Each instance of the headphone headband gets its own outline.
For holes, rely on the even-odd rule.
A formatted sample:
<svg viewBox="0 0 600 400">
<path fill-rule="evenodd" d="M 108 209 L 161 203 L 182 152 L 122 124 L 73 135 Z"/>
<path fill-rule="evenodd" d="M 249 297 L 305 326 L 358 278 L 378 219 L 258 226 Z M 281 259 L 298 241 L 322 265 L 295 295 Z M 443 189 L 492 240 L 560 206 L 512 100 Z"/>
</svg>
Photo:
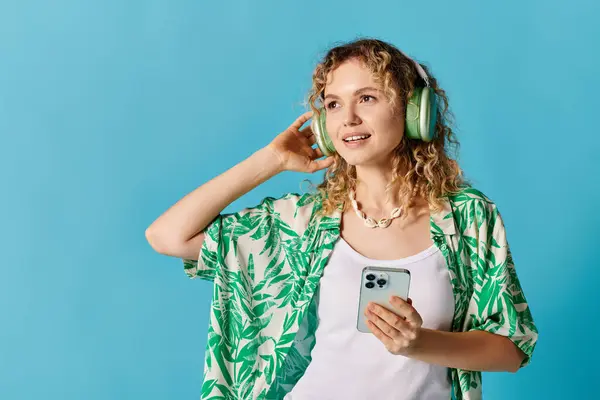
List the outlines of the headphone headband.
<svg viewBox="0 0 600 400">
<path fill-rule="evenodd" d="M 419 63 L 413 59 L 401 50 L 399 50 L 403 55 L 413 62 L 420 76 L 425 82 L 427 87 L 430 87 L 429 81 L 429 77 Z"/>
</svg>

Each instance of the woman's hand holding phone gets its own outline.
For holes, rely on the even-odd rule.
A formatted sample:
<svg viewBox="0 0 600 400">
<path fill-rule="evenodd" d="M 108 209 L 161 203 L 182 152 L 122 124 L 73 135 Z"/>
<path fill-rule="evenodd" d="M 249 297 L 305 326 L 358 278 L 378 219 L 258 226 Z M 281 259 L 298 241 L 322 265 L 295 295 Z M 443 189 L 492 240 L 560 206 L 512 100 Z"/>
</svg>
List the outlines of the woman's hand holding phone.
<svg viewBox="0 0 600 400">
<path fill-rule="evenodd" d="M 377 304 L 371 302 L 365 311 L 365 316 L 368 318 L 367 325 L 371 331 L 385 346 L 390 353 L 398 355 L 408 355 L 411 349 L 417 347 L 423 321 L 420 315 L 412 305 L 412 300 L 404 301 L 401 297 L 394 296 L 389 300 L 395 311 L 395 313 Z"/>
</svg>

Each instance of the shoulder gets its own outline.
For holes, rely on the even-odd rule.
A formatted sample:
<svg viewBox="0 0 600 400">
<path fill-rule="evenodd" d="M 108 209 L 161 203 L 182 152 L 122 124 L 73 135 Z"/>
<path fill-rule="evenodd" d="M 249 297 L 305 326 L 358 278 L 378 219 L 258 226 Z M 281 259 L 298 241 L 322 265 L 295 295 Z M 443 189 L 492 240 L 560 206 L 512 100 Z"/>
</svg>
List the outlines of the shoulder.
<svg viewBox="0 0 600 400">
<path fill-rule="evenodd" d="M 275 232 L 279 231 L 293 235 L 292 231 L 299 235 L 305 231 L 315 216 L 317 211 L 322 208 L 322 201 L 319 193 L 307 193 L 301 194 L 293 192 L 288 192 L 277 197 L 269 196 L 263 198 L 258 205 L 244 209 L 232 216 L 238 221 L 251 220 Z"/>
<path fill-rule="evenodd" d="M 492 212 L 497 212 L 497 205 L 492 199 L 480 190 L 472 186 L 462 186 L 459 192 L 448 195 L 448 200 L 453 209 L 464 207 L 473 207 L 482 208 L 483 211 Z"/>
<path fill-rule="evenodd" d="M 295 216 L 304 211 L 311 211 L 320 208 L 322 204 L 320 193 L 307 193 L 301 194 L 293 192 L 289 192 L 277 197 L 265 197 L 256 208 L 258 208 L 264 211 L 276 213 L 282 215 L 290 215 Z"/>
<path fill-rule="evenodd" d="M 460 205 L 466 203 L 475 203 L 473 202 L 489 204 L 491 206 L 495 206 L 494 202 L 484 193 L 478 189 L 472 186 L 462 186 L 459 192 L 448 195 L 448 199 L 452 205 Z"/>
<path fill-rule="evenodd" d="M 448 200 L 458 227 L 460 232 L 465 232 L 471 229 L 475 229 L 480 230 L 482 226 L 491 228 L 493 229 L 496 224 L 501 223 L 501 218 L 496 203 L 488 196 L 480 190 L 472 186 L 463 186 L 459 192 L 449 195 Z"/>
</svg>

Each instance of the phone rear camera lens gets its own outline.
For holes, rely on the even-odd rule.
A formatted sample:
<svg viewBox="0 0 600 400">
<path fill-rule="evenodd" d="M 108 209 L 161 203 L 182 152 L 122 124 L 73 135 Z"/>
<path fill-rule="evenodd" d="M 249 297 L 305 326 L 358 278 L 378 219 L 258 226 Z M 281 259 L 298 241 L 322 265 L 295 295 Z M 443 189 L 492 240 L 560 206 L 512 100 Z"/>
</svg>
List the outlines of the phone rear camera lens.
<svg viewBox="0 0 600 400">
<path fill-rule="evenodd" d="M 378 284 L 381 286 L 385 285 L 387 281 L 384 279 L 380 279 L 377 281 L 377 285 Z"/>
<path fill-rule="evenodd" d="M 371 274 L 368 274 L 366 277 L 366 279 L 370 281 L 375 280 L 376 276 L 375 278 L 375 275 Z"/>
<path fill-rule="evenodd" d="M 376 285 L 372 282 L 367 282 L 365 286 L 370 289 L 374 287 Z"/>
</svg>

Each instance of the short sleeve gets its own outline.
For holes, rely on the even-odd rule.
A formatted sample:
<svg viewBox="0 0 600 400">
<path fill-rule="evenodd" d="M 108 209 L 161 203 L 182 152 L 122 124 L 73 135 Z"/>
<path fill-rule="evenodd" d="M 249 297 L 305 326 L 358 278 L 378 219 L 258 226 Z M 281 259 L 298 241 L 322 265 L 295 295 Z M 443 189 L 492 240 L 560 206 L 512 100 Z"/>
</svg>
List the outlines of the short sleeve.
<svg viewBox="0 0 600 400">
<path fill-rule="evenodd" d="M 228 223 L 234 223 L 237 214 L 219 214 L 204 230 L 205 237 L 198 256 L 198 260 L 183 259 L 184 271 L 189 278 L 200 278 L 206 280 L 213 281 L 219 264 L 218 259 L 219 250 L 223 245 L 223 225 L 225 220 Z"/>
<path fill-rule="evenodd" d="M 247 208 L 235 213 L 218 215 L 204 230 L 205 237 L 197 260 L 183 259 L 185 273 L 191 278 L 198 278 L 213 281 L 220 268 L 227 263 L 230 267 L 241 262 L 249 262 L 241 259 L 237 256 L 243 254 L 245 258 L 251 255 L 255 261 L 263 254 L 259 249 L 268 248 L 267 255 L 263 257 L 274 257 L 274 246 L 279 246 L 282 238 L 297 238 L 306 230 L 316 197 L 309 194 L 303 196 L 293 193 L 288 193 L 278 198 L 266 197 L 256 206 Z M 243 267 L 238 264 L 235 268 Z M 270 258 L 265 265 L 269 264 Z"/>
<path fill-rule="evenodd" d="M 494 203 L 480 203 L 475 207 L 478 220 L 478 252 L 477 257 L 480 282 L 475 286 L 474 297 L 476 301 L 478 315 L 474 319 L 474 324 L 471 330 L 483 330 L 509 338 L 526 356 L 521 365 L 523 367 L 529 363 L 538 337 L 538 332 L 533 320 L 532 315 L 516 272 L 511 252 L 507 240 L 504 223 Z"/>
</svg>

